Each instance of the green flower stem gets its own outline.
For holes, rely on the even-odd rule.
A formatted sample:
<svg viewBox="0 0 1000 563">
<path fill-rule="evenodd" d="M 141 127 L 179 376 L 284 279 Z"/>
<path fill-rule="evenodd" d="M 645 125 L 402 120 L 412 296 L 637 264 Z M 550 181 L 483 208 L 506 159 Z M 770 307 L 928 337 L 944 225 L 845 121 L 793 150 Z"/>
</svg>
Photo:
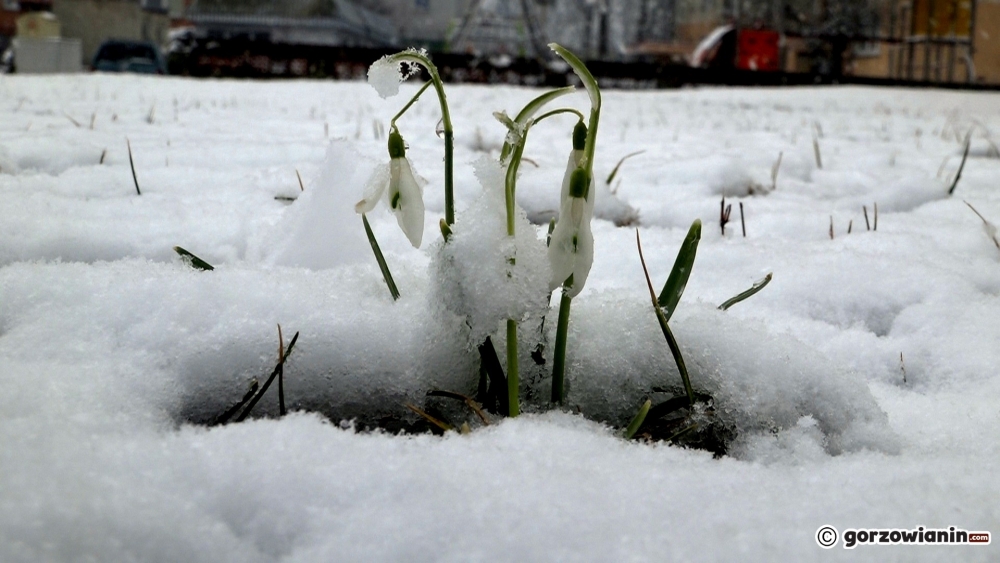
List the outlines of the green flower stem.
<svg viewBox="0 0 1000 563">
<path fill-rule="evenodd" d="M 508 318 L 507 323 L 507 373 L 509 416 L 514 417 L 518 416 L 520 412 L 519 405 L 519 379 L 518 358 L 517 335 L 517 321 Z"/>
<path fill-rule="evenodd" d="M 533 123 L 532 118 L 544 105 L 561 96 L 573 92 L 575 88 L 567 87 L 542 94 L 527 104 L 516 117 L 516 132 L 519 136 L 518 142 L 513 145 L 505 144 L 501 154 L 501 162 L 508 154 L 510 157 L 505 177 L 505 198 L 508 236 L 515 237 L 515 198 L 517 174 L 527 138 L 527 133 Z M 509 410 L 509 416 L 514 417 L 519 415 L 519 368 L 517 334 L 517 320 L 507 319 L 507 375 Z M 446 129 L 446 140 L 448 134 Z"/>
<path fill-rule="evenodd" d="M 390 128 L 395 128 L 395 123 L 413 104 L 417 102 L 420 96 L 433 84 L 432 81 L 427 81 L 410 100 L 390 121 Z"/>
<path fill-rule="evenodd" d="M 584 115 L 579 111 L 575 109 L 571 108 L 560 108 L 546 113 L 533 120 L 534 123 L 537 123 L 549 117 L 561 114 L 567 113 L 571 113 L 577 116 L 580 122 L 584 120 Z"/>
<path fill-rule="evenodd" d="M 416 50 L 408 50 L 393 55 L 390 60 L 411 62 L 423 66 L 428 72 L 430 76 L 430 81 L 433 85 L 438 96 L 441 110 L 445 145 L 445 221 L 449 226 L 454 224 L 454 202 L 453 179 L 454 145 L 454 136 L 452 123 L 443 84 L 436 67 L 427 56 Z"/>
<path fill-rule="evenodd" d="M 542 109 L 545 105 L 559 97 L 575 92 L 575 87 L 570 86 L 547 92 L 537 97 L 531 101 L 519 112 L 514 121 L 519 127 L 526 129 L 531 125 L 532 119 L 536 113 Z M 504 162 L 510 154 L 513 147 L 509 142 L 505 141 L 501 151 L 500 161 Z M 523 137 L 520 144 L 524 144 Z"/>
<path fill-rule="evenodd" d="M 549 46 L 555 53 L 566 61 L 581 80 L 591 99 L 591 111 L 588 126 L 588 134 L 585 147 L 586 170 L 589 178 L 593 178 L 593 163 L 596 146 L 596 141 L 602 101 L 599 87 L 596 80 L 582 61 L 571 52 L 563 47 L 555 43 L 550 43 Z"/>
<path fill-rule="evenodd" d="M 568 296 L 568 292 L 564 289 L 561 295 L 553 362 L 553 374 L 551 398 L 552 403 L 562 404 L 565 395 L 564 390 L 565 361 L 569 320 L 572 298 Z"/>
<path fill-rule="evenodd" d="M 555 43 L 548 46 L 559 56 L 567 62 L 580 79 L 588 92 L 591 102 L 591 109 L 584 148 L 584 162 L 580 163 L 584 168 L 586 175 L 585 185 L 588 191 L 593 177 L 593 165 L 601 106 L 601 94 L 596 80 L 584 64 L 570 51 Z M 561 299 L 554 355 L 552 393 L 551 398 L 552 402 L 562 404 L 564 397 L 565 361 L 569 317 L 570 315 L 571 299 L 567 294 L 566 288 L 572 287 L 573 280 L 571 275 L 563 285 L 564 290 Z M 580 121 L 583 122 L 583 114 L 578 114 Z"/>
<path fill-rule="evenodd" d="M 522 142 L 514 146 L 512 155 L 506 172 L 505 181 L 505 196 L 507 227 L 507 235 L 513 237 L 515 234 L 515 205 L 516 179 L 524 148 L 524 143 L 527 131 L 525 131 L 525 138 Z"/>
</svg>

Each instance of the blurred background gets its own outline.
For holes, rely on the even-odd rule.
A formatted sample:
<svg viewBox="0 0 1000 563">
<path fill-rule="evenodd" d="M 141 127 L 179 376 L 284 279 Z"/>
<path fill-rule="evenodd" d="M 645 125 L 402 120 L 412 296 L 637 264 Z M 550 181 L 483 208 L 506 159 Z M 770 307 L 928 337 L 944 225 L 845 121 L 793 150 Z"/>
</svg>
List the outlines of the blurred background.
<svg viewBox="0 0 1000 563">
<path fill-rule="evenodd" d="M 934 84 L 961 87 L 1000 86 L 1000 0 L 245 0 L 0 0 L 0 70 L 20 73 L 120 71 L 200 76 L 361 78 L 376 56 L 410 46 L 428 49 L 446 80 L 457 82 L 496 82 L 530 84 L 560 84 L 573 80 L 549 53 L 546 44 L 555 40 L 581 54 L 605 85 L 616 87 L 665 87 L 688 83 L 789 84 L 841 82 Z"/>
</svg>

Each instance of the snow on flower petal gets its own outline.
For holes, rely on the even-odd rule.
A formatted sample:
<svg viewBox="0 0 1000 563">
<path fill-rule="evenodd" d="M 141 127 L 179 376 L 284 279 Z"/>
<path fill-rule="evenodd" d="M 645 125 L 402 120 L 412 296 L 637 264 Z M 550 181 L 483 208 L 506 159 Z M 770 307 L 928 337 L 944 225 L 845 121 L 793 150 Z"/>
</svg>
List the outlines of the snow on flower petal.
<svg viewBox="0 0 1000 563">
<path fill-rule="evenodd" d="M 394 96 L 398 93 L 400 84 L 405 78 L 401 71 L 401 62 L 394 56 L 386 55 L 372 63 L 368 71 L 368 82 L 378 93 L 383 98 L 388 98 Z"/>
</svg>

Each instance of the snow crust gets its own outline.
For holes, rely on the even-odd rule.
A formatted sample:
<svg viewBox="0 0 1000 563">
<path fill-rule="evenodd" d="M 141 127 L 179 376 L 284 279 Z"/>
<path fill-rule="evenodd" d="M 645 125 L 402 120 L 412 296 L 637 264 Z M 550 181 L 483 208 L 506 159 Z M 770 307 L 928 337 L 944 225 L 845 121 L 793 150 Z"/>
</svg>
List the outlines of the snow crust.
<svg viewBox="0 0 1000 563">
<path fill-rule="evenodd" d="M 1000 338 L 1000 252 L 964 199 L 993 224 L 1000 220 L 999 161 L 987 149 L 1000 120 L 997 94 L 860 88 L 702 89 L 668 92 L 606 92 L 596 163 L 595 256 L 588 284 L 573 303 L 568 354 L 568 411 L 537 414 L 547 399 L 555 314 L 539 330 L 548 280 L 543 230 L 526 219 L 555 211 L 569 143 L 567 127 L 533 128 L 519 182 L 516 238 L 506 238 L 501 170 L 483 156 L 504 137 L 491 111 L 515 112 L 538 92 L 520 88 L 448 87 L 456 133 L 457 219 L 451 244 L 440 244 L 442 170 L 436 99 L 422 100 L 405 115 L 409 156 L 427 178 L 424 250 L 414 250 L 384 205 L 368 215 L 402 295 L 391 301 L 353 208 L 385 152 L 384 121 L 396 112 L 360 83 L 206 81 L 97 76 L 0 76 L 0 426 L 0 561 L 633 560 L 994 560 L 996 547 L 820 549 L 812 538 L 818 527 L 958 527 L 996 531 Z M 718 416 L 740 431 L 727 456 L 621 441 L 616 432 L 644 399 L 681 383 L 651 311 L 633 233 L 602 212 L 602 180 L 623 155 L 646 150 L 621 166 L 615 199 L 637 216 L 654 285 L 662 284 L 693 218 L 706 224 L 691 280 L 671 322 L 696 386 L 716 397 Z M 479 368 L 475 346 L 487 332 L 503 350 L 502 320 L 520 318 L 522 382 L 528 415 L 446 438 L 358 432 L 437 388 L 473 393 Z M 202 426 L 269 373 L 277 357 L 276 325 L 301 336 L 286 368 L 286 396 L 295 414 L 209 429 Z M 775 279 L 763 292 L 723 313 L 714 307 L 772 270 Z M 947 197 L 966 133 L 973 125 L 973 147 L 954 197 Z M 172 253 L 179 244 L 216 266 L 213 272 L 194 271 Z M 734 208 L 724 236 L 717 224 L 721 196 Z M 142 197 L 135 194 L 124 138 L 131 141 Z M 541 341 L 547 364 L 535 367 L 529 352 Z M 260 416 L 277 415 L 270 394 L 256 408 Z M 822 153 L 823 169 L 814 161 L 814 135 Z"/>
</svg>

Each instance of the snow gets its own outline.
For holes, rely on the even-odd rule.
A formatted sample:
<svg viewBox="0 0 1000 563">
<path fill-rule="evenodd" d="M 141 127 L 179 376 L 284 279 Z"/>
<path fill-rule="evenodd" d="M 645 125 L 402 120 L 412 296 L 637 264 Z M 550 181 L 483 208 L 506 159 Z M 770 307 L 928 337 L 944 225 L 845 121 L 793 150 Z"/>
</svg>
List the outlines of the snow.
<svg viewBox="0 0 1000 563">
<path fill-rule="evenodd" d="M 388 54 L 373 63 L 370 67 L 368 73 L 368 82 L 378 93 L 383 98 L 387 98 L 395 96 L 399 91 L 399 85 L 405 79 L 400 70 L 401 63 L 397 60 L 392 59 Z"/>
<path fill-rule="evenodd" d="M 90 75 L 0 78 L 0 523 L 0 561 L 626 560 L 996 560 L 995 546 L 818 548 L 813 536 L 819 527 L 1000 529 L 995 481 L 1000 433 L 1000 252 L 989 235 L 1000 214 L 991 132 L 1000 127 L 1000 95 L 875 88 L 698 89 L 652 92 L 605 92 L 595 167 L 594 263 L 586 286 L 573 303 L 567 359 L 567 412 L 544 412 L 555 322 L 545 323 L 547 366 L 532 362 L 548 280 L 542 220 L 555 214 L 569 143 L 570 120 L 549 120 L 533 128 L 521 169 L 516 240 L 506 239 L 500 173 L 490 169 L 506 132 L 491 112 L 515 113 L 539 92 L 525 88 L 448 86 L 456 140 L 454 245 L 441 246 L 438 223 L 444 210 L 437 99 L 426 96 L 398 122 L 409 144 L 407 156 L 427 179 L 424 245 L 415 251 L 385 205 L 368 214 L 402 297 L 392 302 L 354 209 L 374 168 L 385 161 L 385 124 L 404 100 L 384 101 L 364 83 L 219 81 Z M 692 220 L 705 224 L 691 280 L 671 322 L 696 387 L 715 396 L 719 418 L 739 432 L 726 455 L 621 440 L 619 432 L 644 399 L 681 382 L 651 310 L 631 227 L 639 226 L 653 284 L 662 284 Z M 406 417 L 403 402 L 423 404 L 431 388 L 474 393 L 479 365 L 474 344 L 490 330 L 503 357 L 503 318 L 520 318 L 523 417 L 441 437 L 360 431 L 390 417 Z M 278 322 L 286 338 L 301 333 L 284 375 L 291 415 L 279 419 L 273 394 L 264 397 L 247 423 L 204 427 L 275 366 Z M 774 271 L 770 286 L 724 313 L 715 306 Z M 178 244 L 217 267 L 212 273 L 193 270 L 170 250 Z M 973 146 L 954 196 L 947 197 L 970 128 Z M 642 150 L 619 169 L 615 194 L 602 182 L 621 157 Z M 721 197 L 734 207 L 724 236 L 717 224 Z M 135 194 L 125 139 L 130 142 L 142 196 Z M 586 95 L 562 98 L 585 111 Z"/>
<path fill-rule="evenodd" d="M 507 233 L 505 194 L 505 170 L 496 159 L 483 156 L 473 164 L 482 189 L 480 197 L 456 217 L 455 233 L 447 245 L 438 245 L 431 268 L 433 275 L 429 306 L 439 315 L 451 316 L 451 322 L 465 322 L 468 326 L 468 345 L 473 349 L 508 319 L 520 320 L 530 315 L 541 316 L 547 304 L 549 268 L 544 241 L 540 240 L 521 209 L 515 219 L 515 237 L 509 237 Z"/>
</svg>

